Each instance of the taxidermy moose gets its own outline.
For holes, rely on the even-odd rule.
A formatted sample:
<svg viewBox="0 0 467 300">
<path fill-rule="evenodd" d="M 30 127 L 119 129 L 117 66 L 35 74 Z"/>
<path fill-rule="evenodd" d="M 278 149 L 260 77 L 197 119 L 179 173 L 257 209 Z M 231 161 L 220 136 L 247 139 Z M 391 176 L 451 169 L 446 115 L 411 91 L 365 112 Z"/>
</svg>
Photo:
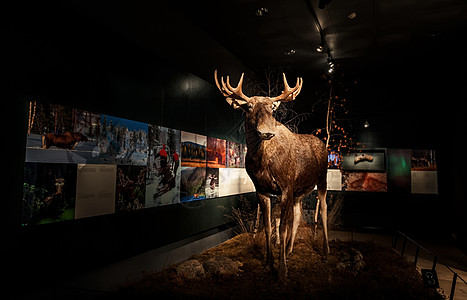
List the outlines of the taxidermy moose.
<svg viewBox="0 0 467 300">
<path fill-rule="evenodd" d="M 281 103 L 294 100 L 301 91 L 303 80 L 298 77 L 295 87 L 290 88 L 287 82 L 285 74 L 283 73 L 284 89 L 281 95 L 275 97 L 247 96 L 242 93 L 243 73 L 236 88 L 232 87 L 228 75 L 225 83 L 222 76 L 220 85 L 217 76 L 217 69 L 214 74 L 217 87 L 226 98 L 227 102 L 235 109 L 241 109 L 246 113 L 245 117 L 246 139 L 248 149 L 245 162 L 247 172 L 255 185 L 258 201 L 262 211 L 265 228 L 267 248 L 267 261 L 272 271 L 274 263 L 271 244 L 271 204 L 270 195 L 280 195 L 280 203 L 281 211 L 279 233 L 280 244 L 279 275 L 281 280 L 285 280 L 287 276 L 286 256 L 292 252 L 293 246 L 301 216 L 301 198 L 310 193 L 317 184 L 324 234 L 324 252 L 327 256 L 329 249 L 327 227 L 326 182 L 327 168 L 327 150 L 323 142 L 313 135 L 299 134 L 294 133 L 274 118 L 273 113 Z"/>
</svg>

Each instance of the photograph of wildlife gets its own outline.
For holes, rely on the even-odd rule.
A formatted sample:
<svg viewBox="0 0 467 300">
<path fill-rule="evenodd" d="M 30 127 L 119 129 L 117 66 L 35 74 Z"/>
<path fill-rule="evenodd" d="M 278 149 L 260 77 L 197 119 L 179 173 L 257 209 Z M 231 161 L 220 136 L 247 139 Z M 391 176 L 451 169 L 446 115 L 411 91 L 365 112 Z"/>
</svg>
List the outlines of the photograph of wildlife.
<svg viewBox="0 0 467 300">
<path fill-rule="evenodd" d="M 44 103 L 36 101 L 29 101 L 26 149 L 26 162 L 79 163 L 84 163 L 95 162 L 98 153 L 97 146 L 97 141 L 100 134 L 100 115 L 83 110 L 60 105 Z"/>
<path fill-rule="evenodd" d="M 25 163 L 24 172 L 23 194 L 22 205 L 22 225 L 42 224 L 74 219 L 75 213 L 75 205 L 76 183 L 77 165 L 71 164 L 39 163 Z"/>
<path fill-rule="evenodd" d="M 226 167 L 229 168 L 244 168 L 245 166 L 245 157 L 246 153 L 245 149 L 245 145 L 239 143 L 228 141 L 227 140 Z"/>
<path fill-rule="evenodd" d="M 351 191 L 374 192 L 387 192 L 387 173 L 383 172 L 343 172 L 342 179 L 342 191 Z"/>
<path fill-rule="evenodd" d="M 206 168 L 206 149 L 207 137 L 205 136 L 192 133 L 184 131 L 181 131 L 181 166 L 186 167 L 199 167 Z"/>
<path fill-rule="evenodd" d="M 436 171 L 437 169 L 436 156 L 436 151 L 434 150 L 412 150 L 411 165 L 411 170 L 414 171 Z"/>
<path fill-rule="evenodd" d="M 205 192 L 206 198 L 214 198 L 219 197 L 219 168 L 206 168 L 206 177 L 205 181 L 206 183 Z"/>
<path fill-rule="evenodd" d="M 148 160 L 146 180 L 146 188 L 145 207 L 151 207 L 169 204 L 180 203 L 180 178 L 181 174 L 180 163 L 181 135 L 179 130 L 153 125 L 149 125 L 148 130 Z"/>
<path fill-rule="evenodd" d="M 117 167 L 116 199 L 115 212 L 126 211 L 131 211 L 144 208 L 145 202 L 145 191 L 146 183 L 145 185 L 146 167 L 144 166 L 139 166 L 123 165 Z"/>
<path fill-rule="evenodd" d="M 225 168 L 226 162 L 226 141 L 224 140 L 212 137 L 207 137 L 207 145 L 206 149 L 207 157 L 207 168 Z"/>
<path fill-rule="evenodd" d="M 107 115 L 101 115 L 101 128 L 98 143 L 98 149 L 99 161 L 102 163 L 147 166 L 147 153 L 148 147 L 147 142 L 148 124 Z"/>
<path fill-rule="evenodd" d="M 186 202 L 195 201 L 199 200 L 206 199 L 205 189 L 206 181 L 206 168 L 192 167 L 182 167 L 181 170 L 180 198 L 180 202 Z"/>
</svg>

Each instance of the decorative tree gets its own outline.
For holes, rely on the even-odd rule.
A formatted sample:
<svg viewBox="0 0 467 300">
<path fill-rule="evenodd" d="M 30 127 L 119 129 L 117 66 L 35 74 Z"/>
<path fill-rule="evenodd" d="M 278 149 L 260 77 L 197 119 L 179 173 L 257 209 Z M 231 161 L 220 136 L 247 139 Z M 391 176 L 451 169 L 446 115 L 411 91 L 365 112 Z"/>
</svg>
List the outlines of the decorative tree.
<svg viewBox="0 0 467 300">
<path fill-rule="evenodd" d="M 323 75 L 321 78 L 323 82 L 324 90 L 318 91 L 318 96 L 321 100 L 314 104 L 312 111 L 314 112 L 324 108 L 326 113 L 325 127 L 317 129 L 312 133 L 324 141 L 329 154 L 328 159 L 328 168 L 341 168 L 342 155 L 360 146 L 356 140 L 353 133 L 352 122 L 348 117 L 349 111 L 347 108 L 348 100 L 352 95 L 352 89 L 359 83 L 350 76 L 342 73 L 331 75 Z M 314 220 L 314 231 L 316 235 L 318 217 L 319 199 L 317 199 Z"/>
</svg>

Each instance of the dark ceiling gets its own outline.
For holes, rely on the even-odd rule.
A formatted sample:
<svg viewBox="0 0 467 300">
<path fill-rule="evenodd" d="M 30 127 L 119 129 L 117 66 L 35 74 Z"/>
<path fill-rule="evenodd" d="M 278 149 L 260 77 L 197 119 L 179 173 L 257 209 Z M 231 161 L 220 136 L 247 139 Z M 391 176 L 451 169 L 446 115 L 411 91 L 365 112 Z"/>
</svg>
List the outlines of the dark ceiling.
<svg viewBox="0 0 467 300">
<path fill-rule="evenodd" d="M 213 69 L 221 66 L 231 74 L 236 74 L 245 69 L 256 70 L 271 66 L 278 66 L 293 74 L 322 73 L 326 71 L 327 49 L 335 61 L 342 66 L 366 66 L 378 61 L 390 61 L 406 55 L 422 55 L 427 48 L 445 46 L 456 55 L 459 44 L 463 43 L 467 25 L 467 0 L 333 0 L 322 9 L 318 8 L 319 0 L 208 0 L 202 1 L 179 0 L 166 2 L 156 1 L 135 1 L 128 3 L 85 1 L 70 1 L 73 8 L 114 29 L 146 47 L 183 64 L 188 70 L 211 82 Z M 323 53 L 318 53 L 316 49 L 322 39 L 326 42 Z"/>
<path fill-rule="evenodd" d="M 439 41 L 453 40 L 448 46 L 455 49 L 457 43 L 463 42 L 467 21 L 467 0 L 333 0 L 323 9 L 318 8 L 319 0 L 280 0 L 258 1 L 253 0 L 205 1 L 195 1 L 181 0 L 175 2 L 179 10 L 241 60 L 253 68 L 262 68 L 269 65 L 276 65 L 293 69 L 294 73 L 305 73 L 311 70 L 321 72 L 326 68 L 327 48 L 336 61 L 365 63 L 387 58 L 393 54 L 400 55 L 400 51 L 410 49 L 418 51 L 425 45 Z M 319 53 L 315 50 L 323 37 L 325 41 L 325 51 Z"/>
</svg>

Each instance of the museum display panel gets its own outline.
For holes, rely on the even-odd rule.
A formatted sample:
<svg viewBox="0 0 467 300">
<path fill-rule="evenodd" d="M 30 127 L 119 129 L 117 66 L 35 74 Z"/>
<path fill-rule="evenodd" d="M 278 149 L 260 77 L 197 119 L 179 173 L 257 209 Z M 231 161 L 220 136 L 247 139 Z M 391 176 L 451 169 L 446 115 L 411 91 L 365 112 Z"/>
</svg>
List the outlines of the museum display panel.
<svg viewBox="0 0 467 300">
<path fill-rule="evenodd" d="M 243 144 L 165 127 L 69 107 L 30 100 L 28 117 L 21 221 L 23 225 L 50 223 L 167 205 L 253 192 L 254 188 L 244 168 L 246 148 Z"/>
</svg>

